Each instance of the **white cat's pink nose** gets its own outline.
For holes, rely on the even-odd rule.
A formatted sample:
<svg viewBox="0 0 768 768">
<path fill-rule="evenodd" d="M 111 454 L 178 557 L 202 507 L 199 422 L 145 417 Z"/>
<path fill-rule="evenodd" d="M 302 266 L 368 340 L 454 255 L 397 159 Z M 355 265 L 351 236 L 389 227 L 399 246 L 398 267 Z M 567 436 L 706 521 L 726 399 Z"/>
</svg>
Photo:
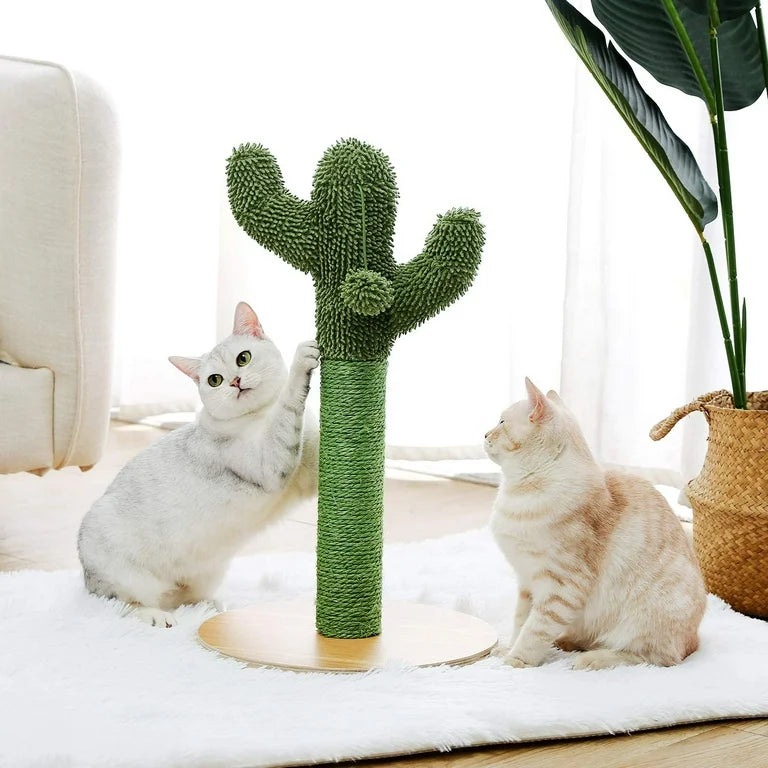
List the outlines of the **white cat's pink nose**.
<svg viewBox="0 0 768 768">
<path fill-rule="evenodd" d="M 240 384 L 240 378 L 241 377 L 237 376 L 230 382 L 230 386 L 239 388 Z"/>
</svg>

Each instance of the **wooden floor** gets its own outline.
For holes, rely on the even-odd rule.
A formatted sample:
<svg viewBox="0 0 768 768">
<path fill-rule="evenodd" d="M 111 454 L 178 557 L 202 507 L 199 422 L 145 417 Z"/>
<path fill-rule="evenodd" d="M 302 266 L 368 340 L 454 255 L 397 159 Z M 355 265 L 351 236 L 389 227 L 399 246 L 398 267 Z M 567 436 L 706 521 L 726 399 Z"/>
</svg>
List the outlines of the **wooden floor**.
<svg viewBox="0 0 768 768">
<path fill-rule="evenodd" d="M 511 766 L 517 768 L 690 768 L 768 768 L 768 720 L 749 720 L 700 724 L 623 736 L 528 744 L 517 746 L 459 750 L 451 753 L 367 761 L 366 768 L 389 766 L 414 766 L 418 768 Z M 0 570 L 76 568 L 75 538 L 81 517 L 130 457 L 164 433 L 143 426 L 114 423 L 110 430 L 108 448 L 102 461 L 86 475 L 73 468 L 51 473 L 42 478 L 26 474 L 0 476 Z M 486 523 L 495 489 L 479 485 L 427 478 L 405 473 L 392 473 L 386 480 L 385 534 L 388 541 L 412 541 L 475 528 Z M 314 506 L 309 503 L 253 541 L 246 551 L 282 551 L 313 548 L 315 534 Z"/>
</svg>

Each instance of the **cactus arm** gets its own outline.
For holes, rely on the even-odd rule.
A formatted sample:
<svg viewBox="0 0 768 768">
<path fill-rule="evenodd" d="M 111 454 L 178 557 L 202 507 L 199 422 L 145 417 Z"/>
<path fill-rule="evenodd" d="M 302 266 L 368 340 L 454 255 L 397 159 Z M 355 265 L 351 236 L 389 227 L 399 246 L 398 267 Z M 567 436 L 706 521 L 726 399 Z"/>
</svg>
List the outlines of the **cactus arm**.
<svg viewBox="0 0 768 768">
<path fill-rule="evenodd" d="M 230 206 L 236 221 L 247 234 L 288 263 L 303 272 L 316 273 L 314 231 L 311 223 L 312 203 L 298 199 L 286 190 L 280 169 L 271 153 L 261 145 L 245 144 L 234 150 L 227 162 L 227 183 Z"/>
<path fill-rule="evenodd" d="M 391 309 L 391 326 L 395 336 L 405 334 L 442 310 L 466 292 L 475 276 L 480 260 L 484 239 L 483 227 L 476 211 L 469 209 L 453 209 L 439 218 L 426 240 L 423 252 L 406 263 L 398 265 L 393 282 L 394 297 Z"/>
</svg>

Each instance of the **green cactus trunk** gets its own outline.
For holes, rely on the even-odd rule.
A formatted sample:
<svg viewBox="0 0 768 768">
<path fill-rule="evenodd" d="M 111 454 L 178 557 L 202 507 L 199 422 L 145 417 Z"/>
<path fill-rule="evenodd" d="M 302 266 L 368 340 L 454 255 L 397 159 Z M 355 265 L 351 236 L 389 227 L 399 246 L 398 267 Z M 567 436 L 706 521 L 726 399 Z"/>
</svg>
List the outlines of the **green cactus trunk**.
<svg viewBox="0 0 768 768">
<path fill-rule="evenodd" d="M 318 517 L 316 628 L 322 635 L 338 638 L 361 638 L 380 634 L 381 628 L 383 521 L 384 435 L 387 361 L 355 361 L 323 359 L 321 365 L 321 426 Z"/>
<path fill-rule="evenodd" d="M 479 265 L 484 236 L 478 213 L 471 209 L 453 209 L 438 217 L 420 253 L 400 264 L 393 256 L 393 239 L 398 195 L 394 171 L 386 154 L 356 139 L 343 139 L 326 151 L 316 170 L 310 200 L 300 200 L 287 190 L 275 158 L 261 145 L 246 144 L 234 150 L 226 168 L 230 203 L 235 219 L 251 237 L 298 269 L 311 275 L 316 289 L 316 327 L 321 356 L 321 417 L 318 544 L 317 630 L 324 635 L 342 638 L 366 637 L 380 633 L 385 388 L 387 359 L 395 340 L 446 308 L 469 288 Z"/>
</svg>

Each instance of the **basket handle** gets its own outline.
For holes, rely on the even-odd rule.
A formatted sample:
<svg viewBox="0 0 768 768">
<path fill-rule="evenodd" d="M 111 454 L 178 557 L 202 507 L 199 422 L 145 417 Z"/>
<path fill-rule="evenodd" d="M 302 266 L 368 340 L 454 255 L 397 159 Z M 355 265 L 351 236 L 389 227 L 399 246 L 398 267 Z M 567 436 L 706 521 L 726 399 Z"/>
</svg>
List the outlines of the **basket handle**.
<svg viewBox="0 0 768 768">
<path fill-rule="evenodd" d="M 687 404 L 676 409 L 667 417 L 656 424 L 650 431 L 650 436 L 652 440 L 656 441 L 661 439 L 667 435 L 675 425 L 679 421 L 690 413 L 699 410 L 706 414 L 706 410 L 704 406 L 713 400 L 725 395 L 730 395 L 726 390 L 718 390 L 706 394 Z"/>
</svg>

